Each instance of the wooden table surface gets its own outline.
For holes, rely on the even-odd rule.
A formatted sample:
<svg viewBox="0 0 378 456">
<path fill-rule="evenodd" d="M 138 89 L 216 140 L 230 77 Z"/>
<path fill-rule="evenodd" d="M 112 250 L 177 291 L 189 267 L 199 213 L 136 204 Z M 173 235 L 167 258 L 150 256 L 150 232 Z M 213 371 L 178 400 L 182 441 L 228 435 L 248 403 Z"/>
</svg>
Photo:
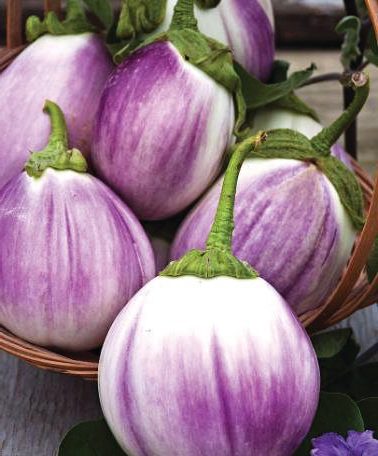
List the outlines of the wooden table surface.
<svg viewBox="0 0 378 456">
<path fill-rule="evenodd" d="M 96 384 L 36 369 L 4 353 L 0 353 L 0 456 L 53 456 L 63 435 L 74 425 L 82 420 L 95 419 L 101 416 Z M 372 175 L 377 165 L 377 136 L 378 70 L 369 69 L 373 82 L 372 95 L 360 119 L 360 160 Z M 318 110 L 324 122 L 328 123 L 341 111 L 340 90 L 335 82 L 305 88 L 299 93 Z M 378 340 L 378 307 L 375 306 L 354 315 L 345 325 L 353 325 L 362 348 L 366 349 Z M 295 62 L 293 69 L 302 68 L 312 61 L 318 63 L 319 72 L 334 71 L 338 64 L 338 56 L 335 52 L 299 51 L 279 52 L 279 57 Z"/>
</svg>

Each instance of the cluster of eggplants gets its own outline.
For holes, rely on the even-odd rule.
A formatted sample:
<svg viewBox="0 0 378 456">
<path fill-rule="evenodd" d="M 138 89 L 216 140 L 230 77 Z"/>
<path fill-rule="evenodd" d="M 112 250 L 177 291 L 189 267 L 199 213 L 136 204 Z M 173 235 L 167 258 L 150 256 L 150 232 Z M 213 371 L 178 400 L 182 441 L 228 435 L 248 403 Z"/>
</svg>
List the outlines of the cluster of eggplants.
<svg viewBox="0 0 378 456">
<path fill-rule="evenodd" d="M 41 37 L 31 44 L 15 59 L 13 63 L 0 74 L 0 88 L 1 92 L 0 103 L 0 158 L 2 165 L 0 171 L 0 188 L 10 179 L 21 172 L 30 152 L 41 149 L 47 141 L 49 133 L 49 121 L 43 113 L 43 107 L 46 99 L 50 99 L 59 104 L 65 114 L 70 134 L 71 146 L 80 148 L 87 157 L 91 149 L 93 122 L 103 87 L 113 68 L 111 59 L 101 38 L 93 33 L 84 33 L 76 35 L 55 36 L 48 34 Z"/>
<path fill-rule="evenodd" d="M 231 250 L 233 209 L 238 172 L 248 150 L 257 148 L 266 136 L 259 135 L 238 145 L 231 157 L 221 191 L 217 182 L 184 222 L 172 246 L 172 258 L 178 257 L 191 247 L 205 247 L 204 253 L 193 250 L 178 262 L 172 262 L 157 279 L 154 255 L 149 239 L 138 220 L 160 220 L 179 213 L 200 197 L 218 176 L 227 151 L 234 142 L 245 113 L 235 90 L 233 74 L 218 78 L 210 55 L 186 55 L 189 35 L 200 46 L 219 46 L 198 36 L 194 26 L 177 39 L 175 23 L 173 40 L 158 39 L 135 51 L 109 75 L 113 66 L 98 36 L 90 33 L 60 37 L 46 36 L 35 41 L 0 77 L 2 115 L 0 157 L 6 165 L 0 173 L 0 324 L 21 337 L 35 343 L 70 350 L 86 350 L 99 346 L 113 322 L 104 344 L 99 365 L 99 391 L 104 414 L 120 445 L 132 455 L 252 455 L 290 456 L 309 430 L 318 402 L 319 373 L 315 354 L 307 335 L 287 303 L 268 281 L 278 288 L 298 313 L 318 305 L 338 278 L 357 234 L 331 183 L 316 168 L 303 161 L 247 159 L 241 174 L 236 199 L 233 257 Z M 238 62 L 264 81 L 269 75 L 273 58 L 273 24 L 270 0 L 224 0 L 208 10 L 196 9 L 199 29 L 231 47 Z M 47 142 L 48 123 L 40 111 L 46 98 L 53 98 L 65 111 L 72 146 L 81 148 L 89 157 L 102 182 L 87 173 L 86 159 L 74 148 L 69 149 L 62 111 L 52 102 L 46 104 L 53 128 L 47 148 L 28 157 L 29 150 L 38 150 Z M 167 244 L 154 241 L 159 270 L 165 265 Z M 173 0 L 167 0 L 166 18 L 158 31 L 164 31 L 172 18 Z M 229 55 L 227 49 L 219 47 L 214 56 Z M 210 231 L 218 200 L 220 208 Z M 262 278 L 248 264 L 256 266 Z"/>
</svg>

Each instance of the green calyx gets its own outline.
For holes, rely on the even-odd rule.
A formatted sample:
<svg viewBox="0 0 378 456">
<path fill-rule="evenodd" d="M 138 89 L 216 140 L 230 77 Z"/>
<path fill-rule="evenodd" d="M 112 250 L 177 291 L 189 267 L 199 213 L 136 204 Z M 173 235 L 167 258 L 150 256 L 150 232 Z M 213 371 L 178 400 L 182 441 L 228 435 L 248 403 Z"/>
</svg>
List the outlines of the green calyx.
<svg viewBox="0 0 378 456">
<path fill-rule="evenodd" d="M 63 113 L 59 107 L 51 101 L 47 100 L 45 103 L 44 110 L 50 116 L 51 126 L 51 132 L 48 144 L 42 151 L 33 152 L 25 165 L 25 170 L 29 176 L 39 178 L 47 168 L 52 168 L 60 170 L 73 170 L 79 172 L 87 172 L 87 162 L 79 150 L 75 149 L 68 149 L 68 142 L 67 129 Z"/>
<path fill-rule="evenodd" d="M 232 253 L 232 237 L 234 226 L 233 215 L 237 182 L 241 167 L 244 160 L 252 151 L 256 151 L 259 147 L 266 139 L 266 133 L 259 132 L 256 135 L 245 140 L 236 147 L 232 155 L 224 177 L 222 190 L 214 222 L 207 240 L 206 251 L 193 250 L 184 255 L 180 260 L 170 263 L 165 270 L 159 274 L 163 276 L 176 277 L 190 275 L 208 279 L 220 276 L 228 276 L 240 279 L 252 279 L 258 277 L 258 273 L 248 264 L 237 259 Z"/>
<path fill-rule="evenodd" d="M 178 0 L 169 30 L 163 33 L 145 40 L 141 46 L 135 47 L 130 43 L 114 57 L 119 63 L 119 56 L 123 58 L 140 48 L 158 41 L 168 41 L 172 43 L 186 61 L 201 70 L 226 89 L 233 95 L 236 109 L 236 122 L 234 132 L 237 137 L 242 138 L 246 137 L 247 132 L 242 130 L 246 117 L 246 106 L 242 91 L 241 80 L 234 67 L 232 54 L 230 48 L 200 33 L 197 26 L 197 21 L 194 15 L 194 0 Z"/>
<path fill-rule="evenodd" d="M 36 16 L 31 16 L 27 19 L 26 26 L 26 37 L 28 42 L 34 41 L 41 36 L 48 33 L 49 34 L 58 36 L 63 35 L 79 34 L 83 33 L 96 31 L 96 29 L 87 19 L 84 8 L 79 0 L 67 0 L 66 17 L 62 22 L 55 13 L 51 11 L 46 14 L 43 20 Z"/>
<path fill-rule="evenodd" d="M 363 197 L 361 189 L 354 173 L 347 168 L 341 161 L 331 155 L 331 147 L 350 124 L 362 108 L 368 96 L 369 90 L 369 79 L 365 74 L 357 72 L 351 75 L 343 82 L 354 88 L 355 92 L 354 100 L 347 110 L 331 125 L 323 129 L 320 133 L 310 140 L 299 132 L 287 129 L 278 129 L 269 132 L 269 139 L 256 150 L 250 153 L 250 157 L 261 158 L 280 158 L 300 160 L 311 163 L 326 175 L 337 191 L 341 202 L 348 214 L 356 230 L 361 230 L 364 224 Z"/>
<path fill-rule="evenodd" d="M 138 35 L 150 33 L 156 30 L 161 23 L 163 22 L 166 15 L 167 4 L 167 0 L 122 0 L 122 6 L 116 33 L 117 37 L 123 40 L 137 39 Z M 217 7 L 221 0 L 195 0 L 198 7 L 202 9 L 208 9 Z"/>
<path fill-rule="evenodd" d="M 165 17 L 167 0 L 122 0 L 122 6 L 119 20 L 116 32 L 117 37 L 123 39 L 135 39 L 138 35 L 153 32 L 163 21 Z"/>
</svg>

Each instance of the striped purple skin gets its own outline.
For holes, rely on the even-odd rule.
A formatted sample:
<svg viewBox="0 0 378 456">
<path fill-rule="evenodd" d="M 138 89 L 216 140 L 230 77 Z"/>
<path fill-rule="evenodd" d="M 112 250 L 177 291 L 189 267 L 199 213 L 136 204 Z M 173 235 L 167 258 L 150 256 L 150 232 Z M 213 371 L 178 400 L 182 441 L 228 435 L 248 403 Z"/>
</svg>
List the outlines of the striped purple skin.
<svg viewBox="0 0 378 456">
<path fill-rule="evenodd" d="M 275 39 L 273 27 L 266 13 L 258 0 L 222 0 L 219 6 L 221 18 L 227 34 L 227 41 L 234 53 L 236 60 L 240 62 L 248 71 L 262 80 L 267 80 L 270 75 L 275 53 Z"/>
<path fill-rule="evenodd" d="M 74 36 L 57 36 L 45 35 L 26 48 L 5 71 L 0 74 L 0 132 L 0 160 L 2 164 L 0 171 L 0 187 L 22 171 L 30 152 L 42 149 L 47 142 L 50 130 L 49 118 L 43 112 L 44 100 L 49 99 L 59 104 L 65 114 L 69 132 L 71 146 L 78 147 L 87 157 L 89 153 L 94 119 L 102 90 L 106 80 L 113 68 L 112 62 L 101 39 L 93 34 L 82 34 Z"/>
<path fill-rule="evenodd" d="M 95 348 L 101 345 L 113 320 L 131 297 L 149 280 L 155 275 L 155 263 L 151 246 L 143 229 L 133 214 L 115 194 L 97 179 L 87 174 L 47 169 L 40 179 L 30 178 L 25 172 L 10 180 L 0 191 L 0 323 L 18 336 L 37 344 L 71 350 L 85 350 Z"/>
<path fill-rule="evenodd" d="M 196 7 L 195 12 L 199 29 L 202 33 L 229 46 L 233 52 L 234 58 L 250 72 L 262 80 L 267 80 L 270 75 L 275 53 L 275 42 L 272 5 L 270 0 L 222 0 L 217 7 L 204 10 Z M 176 0 L 167 0 L 167 12 L 165 20 L 159 29 L 161 31 L 168 29 L 173 13 Z"/>
<path fill-rule="evenodd" d="M 334 288 L 350 256 L 356 235 L 345 209 L 341 205 L 338 195 L 326 177 L 312 165 L 292 160 L 247 160 L 243 166 L 238 184 L 235 211 L 235 229 L 233 239 L 233 251 L 236 256 L 254 266 L 264 279 L 271 283 L 286 300 L 298 315 L 319 306 Z M 190 213 L 179 229 L 172 246 L 170 255 L 171 259 L 177 259 L 190 249 L 204 247 L 215 213 L 220 193 L 221 178 Z"/>
<path fill-rule="evenodd" d="M 317 408 L 319 389 L 319 372 L 315 354 L 307 335 L 285 302 L 271 286 L 262 279 L 242 280 L 224 277 L 207 280 L 187 276 L 178 278 L 158 277 L 145 286 L 129 303 L 114 322 L 103 346 L 99 367 L 99 389 L 102 408 L 110 429 L 129 456 L 291 456 L 307 433 Z"/>
<path fill-rule="evenodd" d="M 225 89 L 217 84 L 204 73 L 185 61 L 169 42 L 158 42 L 141 49 L 123 62 L 109 79 L 101 100 L 95 128 L 93 147 L 93 159 L 96 170 L 103 180 L 119 193 L 140 219 L 153 220 L 166 218 L 179 212 L 193 202 L 208 187 L 218 174 L 225 151 L 230 143 L 234 121 L 234 110 L 232 97 Z"/>
</svg>

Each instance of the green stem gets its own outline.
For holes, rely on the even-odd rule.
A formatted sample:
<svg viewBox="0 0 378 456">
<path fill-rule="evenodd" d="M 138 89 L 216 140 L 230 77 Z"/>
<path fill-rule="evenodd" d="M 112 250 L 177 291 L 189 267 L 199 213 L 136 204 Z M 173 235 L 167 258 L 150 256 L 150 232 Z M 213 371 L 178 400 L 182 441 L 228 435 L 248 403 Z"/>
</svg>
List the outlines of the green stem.
<svg viewBox="0 0 378 456">
<path fill-rule="evenodd" d="M 32 153 L 25 165 L 25 169 L 29 176 L 37 178 L 41 176 L 46 168 L 53 168 L 61 170 L 73 170 L 79 172 L 87 172 L 87 164 L 85 159 L 79 150 L 75 149 L 68 150 L 68 139 L 67 128 L 64 115 L 59 106 L 51 101 L 47 100 L 44 107 L 44 112 L 50 116 L 51 130 L 47 146 L 41 151 Z"/>
<path fill-rule="evenodd" d="M 188 251 L 181 259 L 171 262 L 164 271 L 160 273 L 161 276 L 172 277 L 178 277 L 190 275 L 207 279 L 222 276 L 226 276 L 241 279 L 253 279 L 258 277 L 258 272 L 251 266 L 245 262 L 239 260 L 232 254 L 231 247 L 232 236 L 234 227 L 234 210 L 235 196 L 238 178 L 242 164 L 247 155 L 254 151 L 267 137 L 266 133 L 260 132 L 255 135 L 245 140 L 235 148 L 226 171 L 217 211 L 215 217 L 207 242 L 205 251 L 197 250 L 196 249 Z"/>
<path fill-rule="evenodd" d="M 238 178 L 242 164 L 248 154 L 255 149 L 266 139 L 266 134 L 259 132 L 254 136 L 250 137 L 242 142 L 235 150 L 232 155 L 225 174 L 220 198 L 214 222 L 207 240 L 206 250 L 217 249 L 231 253 L 232 243 L 232 236 L 234 228 L 234 210 L 235 196 Z"/>
<path fill-rule="evenodd" d="M 65 150 L 68 149 L 68 140 L 67 127 L 63 113 L 59 106 L 49 100 L 46 100 L 43 110 L 48 114 L 50 118 L 51 128 L 51 132 L 48 143 L 46 148 L 61 148 Z"/>
<path fill-rule="evenodd" d="M 194 0 L 178 0 L 175 7 L 173 17 L 170 26 L 170 30 L 190 29 L 198 31 L 197 19 L 195 18 L 194 9 Z"/>
<path fill-rule="evenodd" d="M 311 142 L 313 147 L 320 152 L 325 152 L 329 153 L 330 148 L 334 144 L 353 121 L 364 105 L 369 95 L 369 78 L 364 72 L 355 72 L 348 76 L 344 84 L 352 88 L 355 92 L 354 98 L 352 102 L 339 118 L 328 127 L 324 128 L 319 134 L 312 138 Z"/>
</svg>

